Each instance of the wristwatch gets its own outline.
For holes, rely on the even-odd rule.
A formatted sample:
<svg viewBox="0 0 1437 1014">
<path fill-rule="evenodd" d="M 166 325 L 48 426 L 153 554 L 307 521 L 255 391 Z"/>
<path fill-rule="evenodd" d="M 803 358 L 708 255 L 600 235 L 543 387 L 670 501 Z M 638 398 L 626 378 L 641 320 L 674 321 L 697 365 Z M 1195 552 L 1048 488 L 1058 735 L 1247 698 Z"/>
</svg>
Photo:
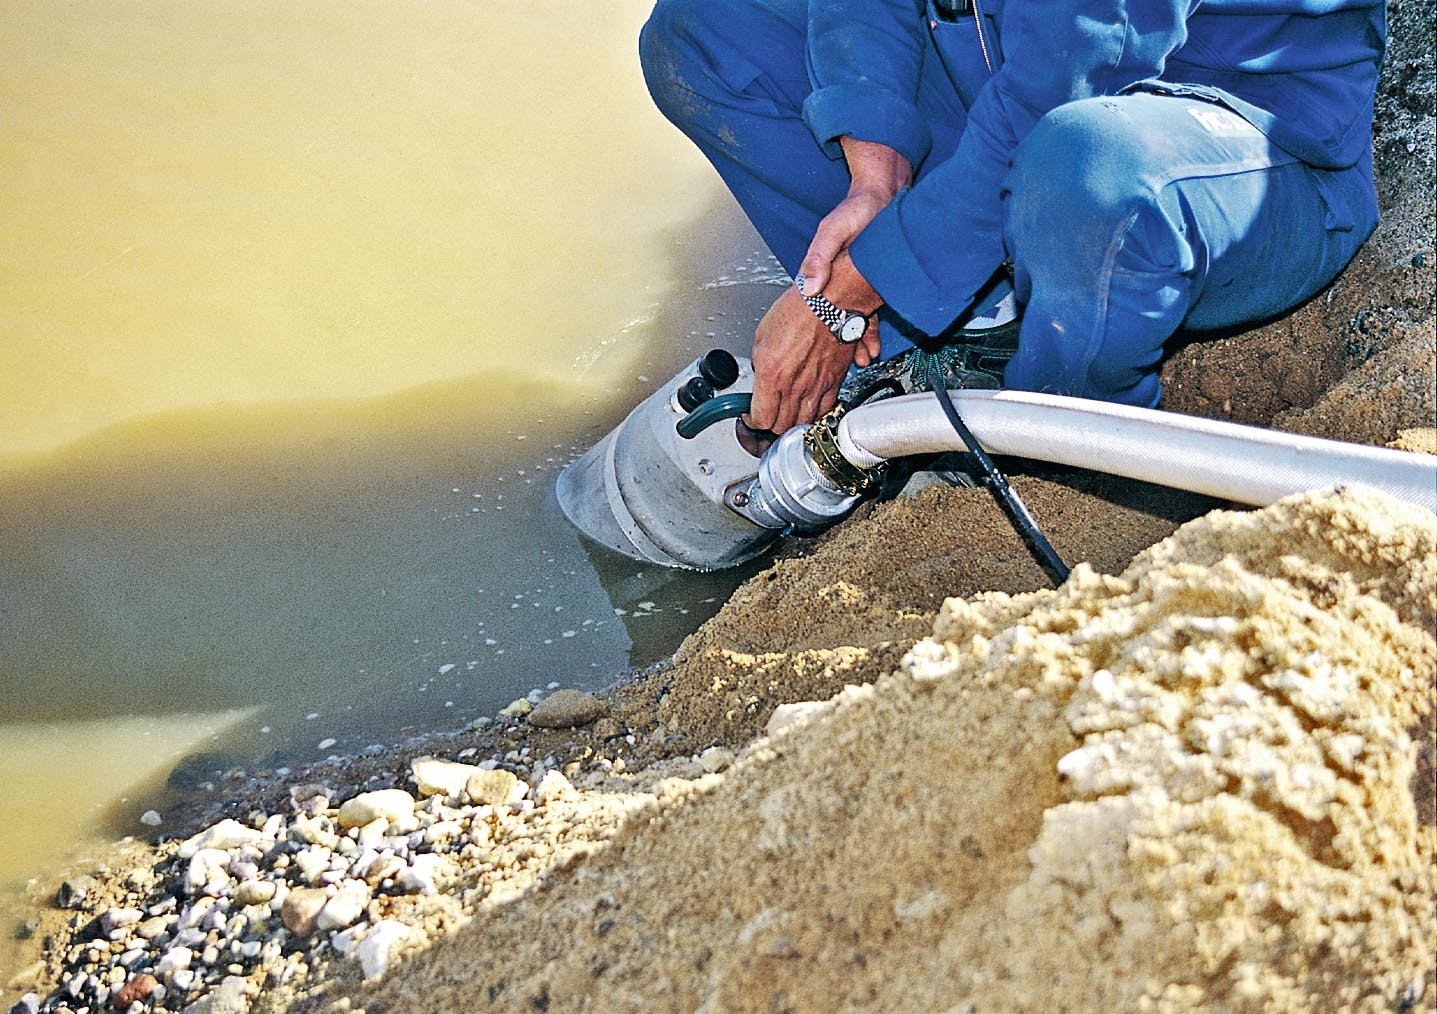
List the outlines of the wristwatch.
<svg viewBox="0 0 1437 1014">
<path fill-rule="evenodd" d="M 867 330 L 868 320 L 863 314 L 843 309 L 837 306 L 821 294 L 805 295 L 803 291 L 805 276 L 799 273 L 794 280 L 802 297 L 811 310 L 840 343 L 852 344 L 861 340 Z"/>
</svg>

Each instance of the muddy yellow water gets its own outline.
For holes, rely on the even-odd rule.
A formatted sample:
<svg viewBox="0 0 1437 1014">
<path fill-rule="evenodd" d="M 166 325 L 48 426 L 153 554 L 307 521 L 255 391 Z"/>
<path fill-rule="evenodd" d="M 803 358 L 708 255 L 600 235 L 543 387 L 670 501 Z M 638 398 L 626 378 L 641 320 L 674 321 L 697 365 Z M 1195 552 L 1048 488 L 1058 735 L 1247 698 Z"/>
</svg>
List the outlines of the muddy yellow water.
<svg viewBox="0 0 1437 1014">
<path fill-rule="evenodd" d="M 125 0 L 91 6 L 0 2 L 0 625 L 0 808 L 9 827 L 0 841 L 0 885 L 44 873 L 45 858 L 135 825 L 145 785 L 222 768 L 275 767 L 468 720 L 548 682 L 598 684 L 670 650 L 731 586 L 733 578 L 689 579 L 591 556 L 559 515 L 550 490 L 557 470 L 684 362 L 714 343 L 742 351 L 757 310 L 771 298 L 775 271 L 702 161 L 649 105 L 634 52 L 645 0 L 558 7 L 529 3 L 252 1 L 241 5 Z"/>
</svg>

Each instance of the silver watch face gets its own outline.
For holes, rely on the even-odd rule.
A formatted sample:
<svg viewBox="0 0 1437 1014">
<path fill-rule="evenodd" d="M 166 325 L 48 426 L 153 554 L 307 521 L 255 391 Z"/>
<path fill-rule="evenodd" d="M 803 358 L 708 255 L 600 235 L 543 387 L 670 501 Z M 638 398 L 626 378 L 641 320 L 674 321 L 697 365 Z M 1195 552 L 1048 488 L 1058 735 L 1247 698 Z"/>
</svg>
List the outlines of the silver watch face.
<svg viewBox="0 0 1437 1014">
<path fill-rule="evenodd" d="M 867 319 L 857 313 L 849 315 L 843 323 L 838 338 L 845 343 L 854 343 L 860 341 L 867 329 Z"/>
</svg>

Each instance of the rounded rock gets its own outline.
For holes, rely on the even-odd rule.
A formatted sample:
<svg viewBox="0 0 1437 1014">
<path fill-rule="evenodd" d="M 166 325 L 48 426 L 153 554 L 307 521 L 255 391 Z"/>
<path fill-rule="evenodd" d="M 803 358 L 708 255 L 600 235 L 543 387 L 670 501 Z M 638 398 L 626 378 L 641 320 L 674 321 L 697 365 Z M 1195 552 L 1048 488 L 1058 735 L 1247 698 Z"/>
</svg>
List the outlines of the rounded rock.
<svg viewBox="0 0 1437 1014">
<path fill-rule="evenodd" d="M 178 850 L 178 855 L 182 858 L 191 858 L 201 851 L 207 849 L 226 850 L 244 845 L 257 843 L 264 837 L 262 832 L 244 825 L 233 819 L 225 819 L 185 841 Z"/>
<path fill-rule="evenodd" d="M 508 803 L 519 781 L 513 773 L 500 769 L 479 772 L 470 777 L 466 785 L 466 792 L 474 804 L 496 806 Z"/>
<path fill-rule="evenodd" d="M 343 828 L 362 827 L 378 819 L 385 819 L 391 823 L 404 817 L 413 817 L 416 799 L 405 790 L 395 788 L 379 790 L 358 795 L 341 805 L 338 815 L 338 822 Z"/>
<path fill-rule="evenodd" d="M 87 875 L 80 875 L 63 882 L 57 892 L 56 903 L 61 909 L 78 909 L 83 907 L 86 898 L 98 889 L 98 882 L 94 877 Z"/>
<path fill-rule="evenodd" d="M 276 885 L 270 881 L 253 879 L 244 881 L 238 885 L 235 891 L 235 899 L 239 904 L 247 906 L 267 904 L 274 896 L 276 892 Z"/>
<path fill-rule="evenodd" d="M 155 916 L 141 922 L 136 929 L 136 934 L 144 940 L 152 941 L 166 932 L 170 921 L 163 916 Z"/>
<path fill-rule="evenodd" d="M 410 937 L 412 931 L 410 927 L 394 920 L 382 920 L 372 929 L 359 944 L 357 950 L 364 978 L 370 980 L 381 978 L 388 969 L 393 949 L 396 945 Z"/>
<path fill-rule="evenodd" d="M 463 792 L 469 778 L 480 771 L 478 766 L 428 757 L 411 760 L 411 772 L 421 796 L 458 796 Z"/>
<path fill-rule="evenodd" d="M 528 714 L 527 719 L 530 725 L 541 728 L 571 728 L 585 725 L 605 715 L 605 705 L 592 695 L 573 689 L 562 689 L 545 698 Z"/>
<path fill-rule="evenodd" d="M 349 882 L 327 901 L 316 917 L 315 924 L 319 930 L 332 931 L 347 928 L 359 920 L 370 900 L 370 892 L 366 886 L 357 882 Z"/>
<path fill-rule="evenodd" d="M 698 757 L 698 763 L 703 770 L 708 773 L 717 773 L 731 766 L 735 759 L 734 752 L 723 747 L 715 746 L 702 751 Z"/>
<path fill-rule="evenodd" d="M 132 1004 L 146 1002 L 160 984 L 153 974 L 141 973 L 132 977 L 113 994 L 114 1006 L 120 1010 L 128 1010 Z"/>
<path fill-rule="evenodd" d="M 318 888 L 295 888 L 288 893 L 281 909 L 281 918 L 286 928 L 300 937 L 307 937 L 315 931 L 319 914 L 329 899 L 326 890 Z"/>
</svg>

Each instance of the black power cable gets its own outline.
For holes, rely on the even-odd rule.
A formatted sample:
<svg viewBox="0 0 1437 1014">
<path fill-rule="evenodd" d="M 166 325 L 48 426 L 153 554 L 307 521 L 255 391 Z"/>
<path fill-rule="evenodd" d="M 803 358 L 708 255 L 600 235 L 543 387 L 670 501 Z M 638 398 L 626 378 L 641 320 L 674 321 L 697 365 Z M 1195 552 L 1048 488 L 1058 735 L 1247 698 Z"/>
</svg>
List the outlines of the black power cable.
<svg viewBox="0 0 1437 1014">
<path fill-rule="evenodd" d="M 932 371 L 930 385 L 943 412 L 983 472 L 982 480 L 1035 560 L 1056 587 L 1064 582 L 1069 574 L 1069 569 L 1039 528 L 1026 506 L 963 421 L 948 391 L 940 370 L 936 368 Z"/>
</svg>

